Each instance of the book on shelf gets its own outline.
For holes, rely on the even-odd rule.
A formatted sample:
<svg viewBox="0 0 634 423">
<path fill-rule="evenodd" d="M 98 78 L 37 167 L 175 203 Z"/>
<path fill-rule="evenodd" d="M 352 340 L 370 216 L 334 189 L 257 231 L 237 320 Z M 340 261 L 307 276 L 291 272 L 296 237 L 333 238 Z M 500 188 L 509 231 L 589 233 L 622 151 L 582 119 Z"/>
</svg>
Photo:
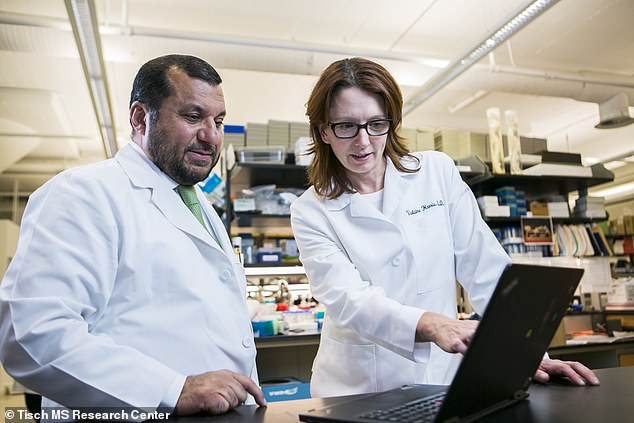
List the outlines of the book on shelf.
<svg viewBox="0 0 634 423">
<path fill-rule="evenodd" d="M 607 213 L 605 209 L 605 197 L 589 197 L 585 196 L 577 199 L 574 206 L 573 211 L 573 215 L 577 217 L 592 218 L 607 218 Z"/>
<path fill-rule="evenodd" d="M 584 224 L 579 224 L 575 225 L 569 224 L 565 225 L 556 225 L 556 237 L 557 249 L 558 255 L 579 257 L 590 256 L 614 256 L 614 251 L 611 245 L 603 233 L 602 229 L 598 225 Z"/>
<path fill-rule="evenodd" d="M 591 228 L 592 232 L 604 255 L 609 256 L 613 256 L 614 252 L 612 249 L 611 243 L 607 240 L 603 231 L 600 227 L 596 225 L 592 225 Z"/>
<path fill-rule="evenodd" d="M 631 237 L 627 237 L 623 238 L 623 254 L 634 254 L 634 236 L 629 236 Z"/>
<path fill-rule="evenodd" d="M 624 239 L 616 239 L 614 242 L 613 246 L 613 250 L 616 256 L 617 255 L 621 255 L 625 254 L 624 241 Z"/>
</svg>

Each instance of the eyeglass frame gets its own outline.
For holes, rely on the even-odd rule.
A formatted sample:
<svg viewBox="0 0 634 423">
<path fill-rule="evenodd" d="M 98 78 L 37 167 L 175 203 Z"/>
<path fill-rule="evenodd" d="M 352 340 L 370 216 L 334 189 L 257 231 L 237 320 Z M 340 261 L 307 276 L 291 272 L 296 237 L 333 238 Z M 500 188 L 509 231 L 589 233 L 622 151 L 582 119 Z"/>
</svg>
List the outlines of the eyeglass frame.
<svg viewBox="0 0 634 423">
<path fill-rule="evenodd" d="M 362 124 L 358 124 L 354 122 L 347 122 L 347 121 L 332 123 L 327 124 L 331 129 L 336 138 L 341 139 L 351 139 L 357 137 L 362 127 L 369 136 L 382 136 L 388 134 L 392 126 L 392 119 L 388 118 L 384 119 L 373 119 L 366 122 Z M 356 131 L 354 135 L 347 137 L 342 137 L 338 136 L 335 130 L 336 126 L 341 124 L 356 125 Z M 387 130 L 383 133 L 379 134 L 370 134 L 368 130 L 368 125 L 373 122 L 382 122 L 384 121 L 388 122 Z"/>
</svg>

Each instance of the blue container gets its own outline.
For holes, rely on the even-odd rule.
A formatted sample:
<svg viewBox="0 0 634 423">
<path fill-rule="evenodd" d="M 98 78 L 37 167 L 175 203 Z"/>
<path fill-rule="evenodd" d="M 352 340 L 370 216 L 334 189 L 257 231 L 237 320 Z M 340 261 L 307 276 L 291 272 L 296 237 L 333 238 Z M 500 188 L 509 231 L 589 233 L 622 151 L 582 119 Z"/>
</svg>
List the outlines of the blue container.
<svg viewBox="0 0 634 423">
<path fill-rule="evenodd" d="M 310 384 L 293 377 L 288 377 L 286 378 L 280 378 L 265 380 L 261 382 L 261 387 L 267 402 L 273 402 L 311 398 L 310 395 Z"/>
<path fill-rule="evenodd" d="M 254 333 L 254 337 L 271 336 L 276 335 L 275 321 L 271 320 L 266 320 L 262 321 L 251 321 Z"/>
<path fill-rule="evenodd" d="M 224 132 L 227 133 L 236 133 L 241 134 L 245 133 L 245 127 L 241 125 L 224 125 Z"/>
</svg>

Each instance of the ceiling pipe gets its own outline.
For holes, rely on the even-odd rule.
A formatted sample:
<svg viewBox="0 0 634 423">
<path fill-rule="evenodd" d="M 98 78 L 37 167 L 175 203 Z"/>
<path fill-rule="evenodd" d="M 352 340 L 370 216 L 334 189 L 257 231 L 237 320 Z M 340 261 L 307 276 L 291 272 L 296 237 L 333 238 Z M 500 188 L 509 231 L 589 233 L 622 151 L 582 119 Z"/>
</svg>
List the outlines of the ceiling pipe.
<svg viewBox="0 0 634 423">
<path fill-rule="evenodd" d="M 475 86 L 480 90 L 509 92 L 513 93 L 568 98 L 585 102 L 600 103 L 619 93 L 626 93 L 630 105 L 634 103 L 634 79 L 622 75 L 593 73 L 589 74 L 579 74 L 492 64 L 475 64 L 469 73 L 464 74 L 453 82 L 453 86 L 462 87 L 472 91 Z M 111 24 L 100 29 L 102 34 L 125 35 L 132 35 L 168 39 L 176 39 L 211 42 L 225 44 L 330 54 L 357 55 L 419 64 L 438 68 L 440 61 L 432 58 L 391 52 L 358 49 L 274 40 L 264 40 L 209 34 L 181 32 Z M 32 26 L 59 29 L 68 28 L 68 24 L 64 25 L 59 19 L 27 15 L 1 13 L 0 23 L 21 26 Z M 41 51 L 45 43 L 16 36 L 14 42 L 20 45 L 12 47 L 31 51 Z M 48 50 L 46 54 L 54 54 Z M 302 73 L 295 68 L 296 73 Z"/>
<path fill-rule="evenodd" d="M 602 104 L 615 96 L 619 98 L 619 107 L 611 109 L 617 110 L 622 117 L 630 114 L 623 108 L 634 103 L 634 78 L 628 78 L 620 76 L 591 74 L 585 75 L 524 68 L 512 67 L 478 65 L 455 81 L 451 86 L 457 89 L 470 90 L 476 87 L 481 90 L 492 92 L 501 92 L 564 98 L 568 98 L 583 102 Z"/>
<path fill-rule="evenodd" d="M 418 89 L 404 104 L 403 115 L 407 115 L 440 90 L 478 62 L 481 58 L 487 55 L 517 32 L 523 28 L 556 4 L 560 0 L 531 0 L 521 6 L 478 43 L 464 54 L 452 62 L 444 69 L 440 71 Z"/>
</svg>

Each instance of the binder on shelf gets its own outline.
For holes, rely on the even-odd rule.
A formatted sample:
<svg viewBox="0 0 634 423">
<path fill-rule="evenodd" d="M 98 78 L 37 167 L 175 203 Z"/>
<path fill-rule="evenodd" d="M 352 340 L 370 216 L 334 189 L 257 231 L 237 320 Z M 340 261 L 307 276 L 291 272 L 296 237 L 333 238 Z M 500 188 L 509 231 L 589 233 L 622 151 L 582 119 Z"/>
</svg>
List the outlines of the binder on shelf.
<svg viewBox="0 0 634 423">
<path fill-rule="evenodd" d="M 614 255 L 611 245 L 605 236 L 602 229 L 596 225 L 592 225 L 591 229 L 598 244 L 601 250 L 604 254 L 602 255 L 610 256 Z"/>
<path fill-rule="evenodd" d="M 605 255 L 601 249 L 589 225 L 584 225 L 585 230 L 587 234 L 588 238 L 592 244 L 594 252 L 594 255 L 601 255 L 601 256 Z"/>
<path fill-rule="evenodd" d="M 623 239 L 623 253 L 626 254 L 634 254 L 634 237 L 630 236 Z"/>
</svg>

